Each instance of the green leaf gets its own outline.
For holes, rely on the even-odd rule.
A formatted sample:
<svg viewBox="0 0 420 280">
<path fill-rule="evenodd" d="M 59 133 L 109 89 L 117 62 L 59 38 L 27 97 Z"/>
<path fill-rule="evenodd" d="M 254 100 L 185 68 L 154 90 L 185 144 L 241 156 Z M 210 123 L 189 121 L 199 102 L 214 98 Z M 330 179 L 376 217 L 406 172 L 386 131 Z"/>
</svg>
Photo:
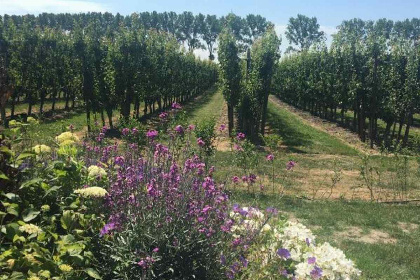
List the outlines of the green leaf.
<svg viewBox="0 0 420 280">
<path fill-rule="evenodd" d="M 9 180 L 9 179 L 4 173 L 0 171 L 0 179 Z"/>
<path fill-rule="evenodd" d="M 1 146 L 0 148 L 0 152 L 3 153 L 7 154 L 7 155 L 11 156 L 13 155 L 13 151 L 9 149 L 9 148 L 5 146 Z"/>
<path fill-rule="evenodd" d="M 8 205 L 6 209 L 7 213 L 11 215 L 18 216 L 19 216 L 19 205 L 15 203 L 12 203 Z"/>
<path fill-rule="evenodd" d="M 28 222 L 36 218 L 40 213 L 40 211 L 35 211 L 34 209 L 30 208 L 29 209 L 25 209 L 22 213 L 23 221 Z"/>
<path fill-rule="evenodd" d="M 20 196 L 19 198 L 19 195 L 12 193 L 8 193 L 3 195 L 10 200 L 14 201 L 15 200 L 19 200 Z"/>
<path fill-rule="evenodd" d="M 26 153 L 21 153 L 17 158 L 16 160 L 19 161 L 30 157 L 34 157 L 37 155 L 34 153 L 24 152 Z"/>
<path fill-rule="evenodd" d="M 41 178 L 35 178 L 33 179 L 25 182 L 21 185 L 20 189 L 23 189 L 33 185 L 39 185 L 39 183 L 43 181 L 42 180 Z"/>
<path fill-rule="evenodd" d="M 64 211 L 62 216 L 60 220 L 61 222 L 61 226 L 65 229 L 69 231 L 71 230 L 73 226 L 76 221 L 74 220 L 74 216 L 72 212 L 68 210 L 67 210 L 65 211 Z"/>
<path fill-rule="evenodd" d="M 57 191 L 61 189 L 61 186 L 54 186 L 47 190 L 44 196 L 45 197 L 51 193 Z"/>
<path fill-rule="evenodd" d="M 102 278 L 97 271 L 92 268 L 88 268 L 84 270 L 86 271 L 85 272 L 91 277 L 95 279 L 102 279 Z"/>
</svg>

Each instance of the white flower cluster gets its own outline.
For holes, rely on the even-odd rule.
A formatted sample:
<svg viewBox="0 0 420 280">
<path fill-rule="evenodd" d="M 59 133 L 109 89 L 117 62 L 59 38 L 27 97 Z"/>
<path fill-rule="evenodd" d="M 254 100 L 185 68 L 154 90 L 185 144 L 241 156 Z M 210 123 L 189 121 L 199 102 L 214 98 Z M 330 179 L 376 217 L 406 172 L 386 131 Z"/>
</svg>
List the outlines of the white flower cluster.
<svg viewBox="0 0 420 280">
<path fill-rule="evenodd" d="M 37 155 L 46 153 L 50 153 L 51 152 L 51 148 L 49 146 L 45 145 L 37 145 L 32 148 L 32 149 Z"/>
<path fill-rule="evenodd" d="M 95 165 L 92 165 L 88 167 L 88 176 L 92 178 L 98 178 L 106 177 L 107 174 L 105 170 L 102 168 Z"/>
<path fill-rule="evenodd" d="M 42 233 L 42 229 L 39 227 L 33 224 L 26 224 L 19 227 L 19 229 L 20 231 L 25 232 L 29 234 L 38 234 Z"/>
<path fill-rule="evenodd" d="M 247 276 L 253 279 L 277 279 L 280 272 L 285 278 L 298 280 L 321 279 L 346 280 L 357 279 L 361 273 L 355 266 L 353 262 L 347 258 L 341 250 L 332 246 L 328 243 L 324 243 L 318 246 L 315 242 L 315 237 L 309 228 L 300 223 L 289 221 L 285 222 L 275 218 L 267 220 L 262 212 L 254 208 L 244 207 L 231 213 L 231 216 L 239 225 L 232 227 L 231 231 L 234 238 L 242 237 L 254 230 L 260 230 L 259 235 L 251 249 L 247 258 L 251 265 Z"/>
<path fill-rule="evenodd" d="M 73 192 L 80 195 L 83 197 L 89 198 L 92 197 L 104 197 L 108 192 L 104 189 L 100 187 L 88 187 L 86 188 L 78 189 Z"/>
<path fill-rule="evenodd" d="M 70 132 L 64 132 L 62 133 L 56 137 L 56 141 L 61 145 L 69 145 L 74 144 L 74 143 L 79 141 L 79 139 L 74 133 Z"/>
</svg>

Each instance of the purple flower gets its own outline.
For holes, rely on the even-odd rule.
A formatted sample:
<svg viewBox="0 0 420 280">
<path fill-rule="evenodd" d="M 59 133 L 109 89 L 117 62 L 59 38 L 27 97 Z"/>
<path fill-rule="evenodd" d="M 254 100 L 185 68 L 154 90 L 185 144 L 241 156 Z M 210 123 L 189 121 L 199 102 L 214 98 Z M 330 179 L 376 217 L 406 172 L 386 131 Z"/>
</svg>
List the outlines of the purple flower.
<svg viewBox="0 0 420 280">
<path fill-rule="evenodd" d="M 226 257 L 222 254 L 220 257 L 220 262 L 222 265 L 226 265 Z"/>
<path fill-rule="evenodd" d="M 125 128 L 123 128 L 122 131 L 122 135 L 127 136 L 129 134 L 130 130 L 131 129 Z"/>
<path fill-rule="evenodd" d="M 133 135 L 137 135 L 138 133 L 139 132 L 137 128 L 133 128 L 132 131 L 132 133 Z"/>
<path fill-rule="evenodd" d="M 250 174 L 248 177 L 250 183 L 255 183 L 257 178 L 258 177 L 254 174 Z"/>
<path fill-rule="evenodd" d="M 237 176 L 233 176 L 232 179 L 233 183 L 238 183 L 239 181 L 239 177 Z"/>
<path fill-rule="evenodd" d="M 158 136 L 158 132 L 155 130 L 149 130 L 146 134 L 146 135 L 149 139 L 153 139 L 152 140 Z"/>
<path fill-rule="evenodd" d="M 182 135 L 184 133 L 184 129 L 181 125 L 177 125 L 175 128 L 175 130 L 178 134 Z"/>
<path fill-rule="evenodd" d="M 101 237 L 105 235 L 108 235 L 111 231 L 115 229 L 116 227 L 115 223 L 111 222 L 104 225 L 104 226 L 100 231 L 100 235 Z"/>
<path fill-rule="evenodd" d="M 197 142 L 198 146 L 202 147 L 205 146 L 205 142 L 201 139 L 201 137 L 197 139 Z"/>
<path fill-rule="evenodd" d="M 272 207 L 268 207 L 266 210 L 268 214 L 269 213 L 275 216 L 276 215 L 278 215 L 278 211 L 277 209 Z"/>
<path fill-rule="evenodd" d="M 153 249 L 152 252 L 156 253 L 159 252 L 159 248 L 157 247 Z"/>
<path fill-rule="evenodd" d="M 313 270 L 310 273 L 312 279 L 320 279 L 322 276 L 322 272 L 323 272 L 321 268 L 317 266 L 315 266 Z"/>
<path fill-rule="evenodd" d="M 238 151 L 243 151 L 243 149 L 240 145 L 236 144 L 234 144 L 234 149 Z"/>
<path fill-rule="evenodd" d="M 248 261 L 245 257 L 241 256 L 239 257 L 241 258 L 239 258 L 244 268 L 245 266 L 245 269 L 248 265 Z"/>
<path fill-rule="evenodd" d="M 147 267 L 147 264 L 145 260 L 143 259 L 141 260 L 137 263 L 137 264 L 144 269 L 148 268 Z"/>
<path fill-rule="evenodd" d="M 241 132 L 239 132 L 236 137 L 237 140 L 240 141 L 244 140 L 245 138 L 245 134 Z"/>
<path fill-rule="evenodd" d="M 219 128 L 219 131 L 224 131 L 226 129 L 226 125 L 225 124 L 221 124 Z"/>
<path fill-rule="evenodd" d="M 115 157 L 115 164 L 120 165 L 118 166 L 122 166 L 123 165 L 125 161 L 124 157 L 120 156 L 116 156 L 118 157 Z"/>
<path fill-rule="evenodd" d="M 311 241 L 309 238 L 306 238 L 305 241 L 308 247 L 309 245 L 310 247 Z"/>
<path fill-rule="evenodd" d="M 297 163 L 293 161 L 289 161 L 286 165 L 286 169 L 288 170 L 292 170 L 295 166 L 296 164 Z"/>
<path fill-rule="evenodd" d="M 168 116 L 169 115 L 165 112 L 163 112 L 159 114 L 159 118 L 162 120 L 166 120 Z"/>
<path fill-rule="evenodd" d="M 278 249 L 277 252 L 277 253 L 281 258 L 288 259 L 292 256 L 291 255 L 289 251 L 290 250 L 288 250 L 284 248 L 280 248 L 282 249 Z"/>
<path fill-rule="evenodd" d="M 266 156 L 266 160 L 269 161 L 273 161 L 274 159 L 274 155 L 273 154 L 269 154 Z"/>
<path fill-rule="evenodd" d="M 308 264 L 315 264 L 316 262 L 316 258 L 314 257 L 309 257 L 308 260 Z"/>
<path fill-rule="evenodd" d="M 172 104 L 172 108 L 175 109 L 181 109 L 182 107 L 179 103 L 175 102 Z"/>
</svg>

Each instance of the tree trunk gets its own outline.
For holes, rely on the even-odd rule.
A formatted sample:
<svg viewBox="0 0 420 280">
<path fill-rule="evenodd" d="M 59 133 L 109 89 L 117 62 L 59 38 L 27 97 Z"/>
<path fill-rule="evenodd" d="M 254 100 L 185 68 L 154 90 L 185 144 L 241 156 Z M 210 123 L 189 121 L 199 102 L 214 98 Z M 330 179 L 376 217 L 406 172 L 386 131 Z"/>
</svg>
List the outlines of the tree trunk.
<svg viewBox="0 0 420 280">
<path fill-rule="evenodd" d="M 263 110 L 262 111 L 261 126 L 260 131 L 262 136 L 264 136 L 265 132 L 266 118 L 267 113 L 268 101 L 269 93 L 268 95 L 269 90 L 267 88 L 267 93 L 264 98 Z"/>
<path fill-rule="evenodd" d="M 233 125 L 233 106 L 229 105 L 228 105 L 228 126 L 229 136 L 233 135 L 232 134 L 233 128 L 234 123 Z"/>
<path fill-rule="evenodd" d="M 406 128 L 403 140 L 403 142 L 402 146 L 405 147 L 407 146 L 408 140 L 409 135 L 410 127 L 413 121 L 413 114 L 410 110 L 410 112 L 408 116 Z"/>
</svg>

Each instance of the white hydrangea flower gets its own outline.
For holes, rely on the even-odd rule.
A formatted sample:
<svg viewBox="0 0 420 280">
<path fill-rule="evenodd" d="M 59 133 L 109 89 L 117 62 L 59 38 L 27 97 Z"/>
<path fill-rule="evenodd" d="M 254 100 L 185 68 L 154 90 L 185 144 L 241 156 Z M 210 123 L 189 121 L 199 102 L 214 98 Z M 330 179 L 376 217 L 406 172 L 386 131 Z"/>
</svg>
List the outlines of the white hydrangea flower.
<svg viewBox="0 0 420 280">
<path fill-rule="evenodd" d="M 56 137 L 56 141 L 59 143 L 62 143 L 67 140 L 71 140 L 78 143 L 79 139 L 74 133 L 70 132 L 64 132 L 62 133 Z"/>
<path fill-rule="evenodd" d="M 25 232 L 29 234 L 39 234 L 43 232 L 41 228 L 33 224 L 26 224 L 19 227 L 19 229 L 20 231 Z"/>
<path fill-rule="evenodd" d="M 73 192 L 80 195 L 83 197 L 89 198 L 90 197 L 104 197 L 108 192 L 104 189 L 100 187 L 86 187 L 88 188 L 78 189 Z"/>
<path fill-rule="evenodd" d="M 45 145 L 37 145 L 32 148 L 32 149 L 37 155 L 45 153 L 49 153 L 51 152 L 51 148 L 49 146 Z"/>
<path fill-rule="evenodd" d="M 88 176 L 92 178 L 104 177 L 108 176 L 107 175 L 106 171 L 102 168 L 95 165 L 92 165 L 88 167 Z"/>
</svg>

